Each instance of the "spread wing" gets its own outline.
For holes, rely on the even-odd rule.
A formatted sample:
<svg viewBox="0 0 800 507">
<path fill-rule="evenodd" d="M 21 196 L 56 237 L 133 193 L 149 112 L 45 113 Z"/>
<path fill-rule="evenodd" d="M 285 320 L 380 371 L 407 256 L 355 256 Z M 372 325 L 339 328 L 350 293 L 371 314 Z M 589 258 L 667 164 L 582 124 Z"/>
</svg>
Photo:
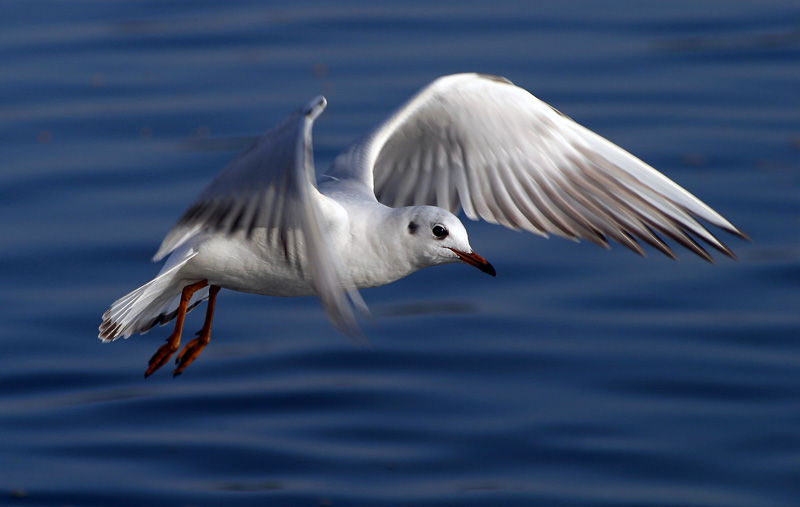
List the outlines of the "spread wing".
<svg viewBox="0 0 800 507">
<path fill-rule="evenodd" d="M 338 205 L 316 190 L 311 129 L 314 121 L 326 107 L 325 97 L 317 97 L 261 137 L 227 166 L 206 188 L 165 237 L 153 260 L 159 260 L 199 233 L 208 232 L 228 235 L 243 231 L 248 238 L 255 228 L 267 228 L 269 241 L 273 241 L 293 265 L 308 272 L 331 321 L 346 335 L 359 341 L 363 339 L 353 311 L 353 303 L 363 308 L 363 303 L 353 285 L 345 279 L 321 216 L 321 208 Z"/>
<path fill-rule="evenodd" d="M 639 239 L 673 258 L 675 254 L 658 234 L 666 235 L 710 262 L 712 256 L 693 238 L 699 238 L 731 258 L 733 252 L 697 221 L 701 219 L 740 236 L 746 236 L 703 202 L 636 157 L 580 125 L 504 78 L 477 74 L 459 74 L 439 78 L 417 94 L 364 140 L 356 143 L 336 160 L 327 174 L 337 178 L 353 178 L 370 185 L 379 200 L 388 206 L 436 205 L 457 213 L 462 207 L 467 216 L 543 235 L 553 234 L 574 240 L 585 239 L 608 248 L 608 238 L 644 255 Z"/>
</svg>

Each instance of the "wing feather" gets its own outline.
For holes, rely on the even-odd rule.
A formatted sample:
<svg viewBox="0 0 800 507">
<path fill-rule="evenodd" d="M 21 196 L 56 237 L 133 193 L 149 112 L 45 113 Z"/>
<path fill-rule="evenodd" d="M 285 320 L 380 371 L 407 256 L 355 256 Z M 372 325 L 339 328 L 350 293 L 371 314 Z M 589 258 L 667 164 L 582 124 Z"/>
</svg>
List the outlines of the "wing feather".
<svg viewBox="0 0 800 507">
<path fill-rule="evenodd" d="M 637 239 L 674 258 L 674 252 L 658 234 L 671 238 L 706 260 L 713 260 L 695 237 L 731 258 L 734 253 L 697 220 L 702 220 L 741 237 L 747 236 L 704 203 L 641 160 L 577 123 L 504 78 L 475 74 L 459 74 L 440 78 L 419 92 L 373 132 L 337 158 L 327 174 L 339 178 L 354 178 L 370 186 L 380 202 L 396 207 L 423 204 L 443 206 L 456 214 L 462 208 L 468 217 L 540 234 L 554 234 L 571 239 L 585 239 L 607 248 L 610 239 L 644 255 Z"/>
<path fill-rule="evenodd" d="M 226 167 L 200 195 L 166 236 L 153 259 L 160 260 L 200 232 L 230 235 L 243 232 L 249 239 L 256 228 L 267 228 L 267 238 L 276 251 L 280 251 L 301 276 L 309 276 L 330 319 L 345 335 L 361 343 L 365 342 L 352 307 L 366 308 L 352 283 L 346 277 L 332 245 L 321 209 L 326 206 L 339 206 L 317 190 L 313 160 L 312 135 L 313 122 L 325 108 L 326 102 L 323 97 L 317 97 L 262 136 Z"/>
</svg>

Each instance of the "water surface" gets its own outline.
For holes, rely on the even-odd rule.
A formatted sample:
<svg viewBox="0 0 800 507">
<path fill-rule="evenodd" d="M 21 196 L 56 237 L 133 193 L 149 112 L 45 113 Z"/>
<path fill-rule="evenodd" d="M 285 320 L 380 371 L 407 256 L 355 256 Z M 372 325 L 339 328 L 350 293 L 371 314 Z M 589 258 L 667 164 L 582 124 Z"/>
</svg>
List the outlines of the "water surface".
<svg viewBox="0 0 800 507">
<path fill-rule="evenodd" d="M 800 277 L 798 188 L 800 184 L 800 10 L 795 2 L 466 2 L 435 4 L 428 2 L 111 2 L 8 1 L 0 4 L 0 238 L 0 333 L 0 503 L 12 505 L 461 505 L 679 505 L 708 506 L 797 505 L 800 500 L 800 321 L 797 290 Z M 480 223 L 467 223 L 472 245 L 499 270 L 496 280 L 460 265 L 423 271 L 390 286 L 362 292 L 376 319 L 364 325 L 373 350 L 354 349 L 331 328 L 317 301 L 220 293 L 213 341 L 201 358 L 176 380 L 165 371 L 143 380 L 146 362 L 170 331 L 163 329 L 105 346 L 95 338 L 101 314 L 113 300 L 151 278 L 159 268 L 147 262 L 165 233 L 205 184 L 251 139 L 317 94 L 325 94 L 330 105 L 315 127 L 316 158 L 320 168 L 427 82 L 442 74 L 471 70 L 504 75 L 577 120 L 635 153 L 696 194 L 753 237 L 752 244 L 723 235 L 740 257 L 712 266 L 681 251 L 678 263 L 649 250 L 645 260 L 617 246 L 610 251 L 558 239 L 547 240 Z M 203 313 L 192 313 L 187 328 L 200 327 Z"/>
</svg>

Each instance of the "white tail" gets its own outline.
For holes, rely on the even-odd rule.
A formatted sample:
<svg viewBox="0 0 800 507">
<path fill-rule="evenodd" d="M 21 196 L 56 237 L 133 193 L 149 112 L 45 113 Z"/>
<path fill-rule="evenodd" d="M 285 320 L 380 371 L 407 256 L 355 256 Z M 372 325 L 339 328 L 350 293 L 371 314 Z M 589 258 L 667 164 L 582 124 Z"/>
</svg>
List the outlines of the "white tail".
<svg viewBox="0 0 800 507">
<path fill-rule="evenodd" d="M 103 315 L 103 321 L 99 328 L 99 338 L 106 343 L 122 337 L 126 338 L 138 332 L 142 334 L 159 324 L 164 325 L 173 319 L 176 314 L 181 291 L 187 282 L 176 276 L 180 269 L 191 259 L 198 254 L 195 250 L 188 249 L 184 252 L 177 252 L 171 256 L 156 278 L 114 302 Z M 190 310 L 208 297 L 208 287 L 195 292 L 189 304 Z"/>
</svg>

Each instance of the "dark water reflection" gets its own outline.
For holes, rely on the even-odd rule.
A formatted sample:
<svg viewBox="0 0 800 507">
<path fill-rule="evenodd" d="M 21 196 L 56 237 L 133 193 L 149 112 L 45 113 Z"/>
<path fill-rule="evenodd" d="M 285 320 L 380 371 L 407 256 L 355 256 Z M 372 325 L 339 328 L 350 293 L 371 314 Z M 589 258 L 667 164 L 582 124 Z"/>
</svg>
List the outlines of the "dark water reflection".
<svg viewBox="0 0 800 507">
<path fill-rule="evenodd" d="M 800 134 L 800 10 L 794 2 L 501 2 L 340 4 L 81 2 L 0 3 L 1 88 L 0 271 L 6 287 L 0 294 L 0 505 L 687 505 L 708 506 L 797 505 L 800 498 L 800 347 L 798 337 Z M 711 266 L 682 252 L 678 264 L 649 251 L 649 259 L 555 239 L 549 241 L 483 224 L 468 223 L 472 245 L 499 270 L 497 280 L 457 265 L 421 272 L 390 286 L 364 292 L 376 322 L 364 324 L 373 350 L 355 349 L 333 331 L 314 299 L 285 300 L 221 293 L 213 342 L 201 359 L 177 380 L 165 373 L 142 379 L 147 360 L 166 335 L 165 330 L 106 346 L 94 339 L 100 315 L 112 300 L 149 279 L 158 268 L 146 262 L 181 210 L 241 146 L 313 96 L 324 93 L 331 104 L 316 127 L 317 161 L 323 168 L 341 148 L 438 74 L 467 70 L 502 74 L 656 166 L 701 197 L 753 237 L 752 244 L 727 238 L 741 259 Z"/>
</svg>

